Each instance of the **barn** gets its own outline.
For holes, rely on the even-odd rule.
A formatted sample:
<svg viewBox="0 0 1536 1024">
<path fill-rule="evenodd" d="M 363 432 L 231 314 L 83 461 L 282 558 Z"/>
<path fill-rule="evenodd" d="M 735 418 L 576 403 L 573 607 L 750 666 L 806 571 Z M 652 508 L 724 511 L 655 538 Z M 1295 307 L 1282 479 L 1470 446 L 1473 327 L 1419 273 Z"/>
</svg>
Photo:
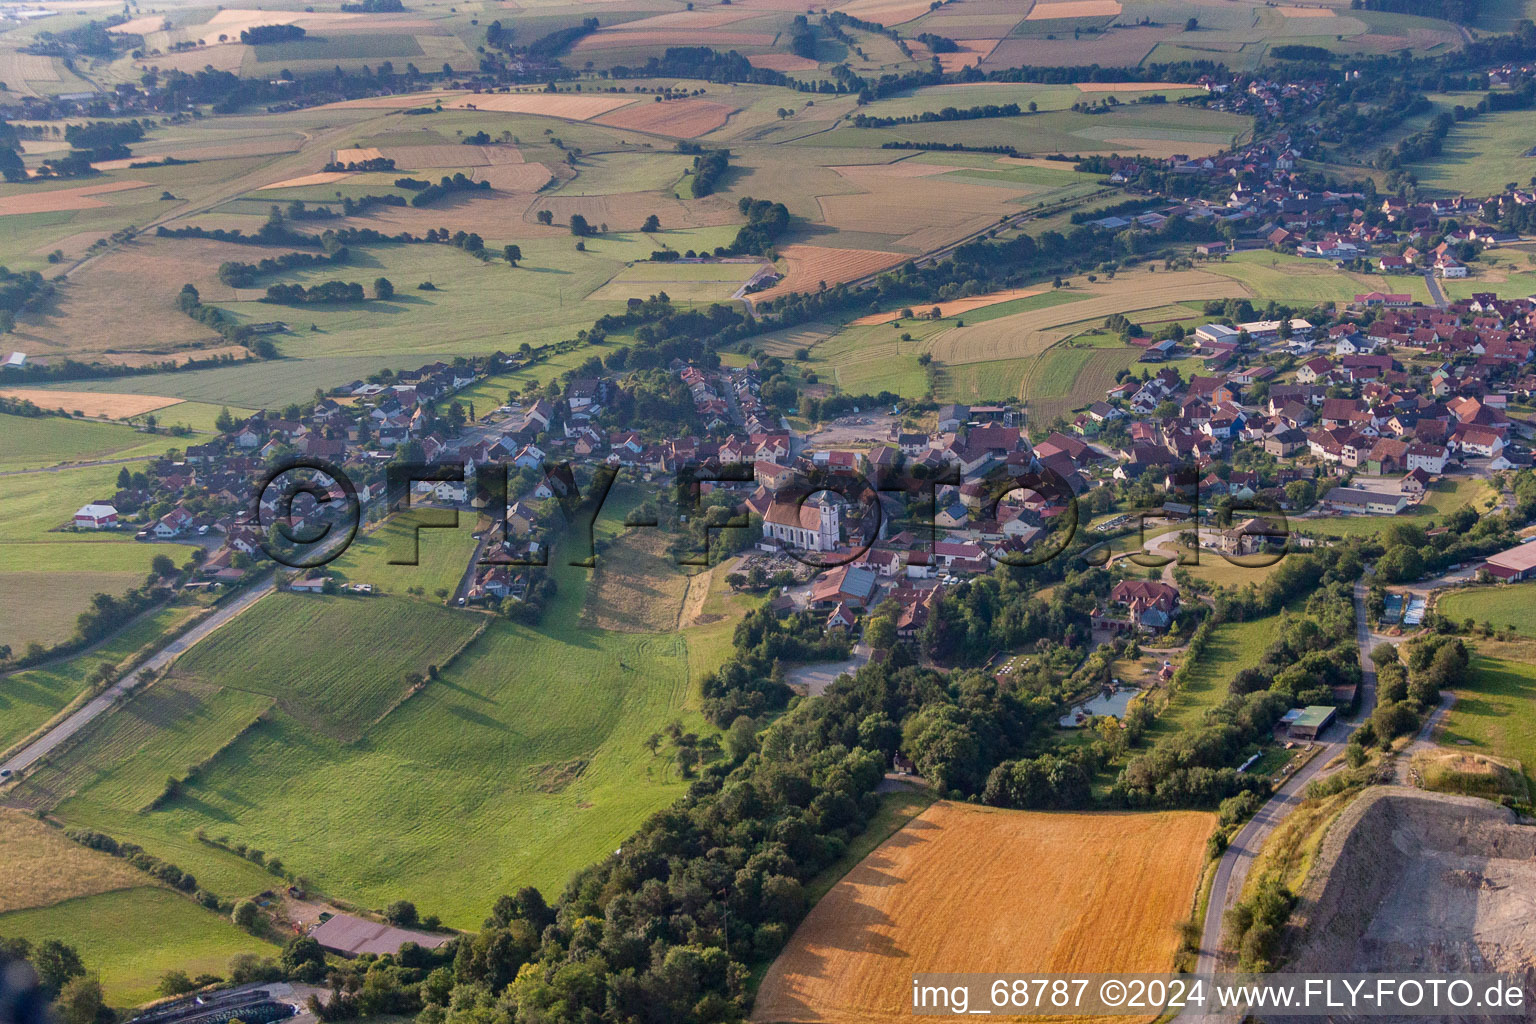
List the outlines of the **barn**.
<svg viewBox="0 0 1536 1024">
<path fill-rule="evenodd" d="M 1536 570 L 1536 543 L 1526 543 L 1488 557 L 1483 565 L 1490 575 L 1502 582 L 1513 583 L 1532 578 Z"/>
</svg>

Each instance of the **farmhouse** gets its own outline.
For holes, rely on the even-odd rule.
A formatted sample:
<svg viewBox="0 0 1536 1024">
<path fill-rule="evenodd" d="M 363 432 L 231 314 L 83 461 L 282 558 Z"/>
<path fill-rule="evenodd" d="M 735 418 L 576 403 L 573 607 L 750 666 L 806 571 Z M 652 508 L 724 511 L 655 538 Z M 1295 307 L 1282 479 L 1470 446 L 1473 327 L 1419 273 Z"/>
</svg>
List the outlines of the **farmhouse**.
<svg viewBox="0 0 1536 1024">
<path fill-rule="evenodd" d="M 1407 496 L 1400 492 L 1374 491 L 1361 488 L 1335 487 L 1326 495 L 1325 503 L 1336 511 L 1380 515 L 1393 515 L 1407 507 Z"/>
<path fill-rule="evenodd" d="M 1490 556 L 1485 560 L 1484 567 L 1494 578 L 1507 583 L 1519 582 L 1536 576 L 1536 543 L 1526 543 Z"/>
<path fill-rule="evenodd" d="M 1141 580 L 1123 580 L 1114 587 L 1109 597 L 1109 608 L 1095 609 L 1090 619 L 1094 627 L 1112 629 L 1117 631 L 1130 629 L 1153 630 L 1167 627 L 1178 612 L 1179 598 L 1177 589 L 1161 582 Z"/>
<path fill-rule="evenodd" d="M 100 502 L 92 502 L 81 507 L 74 515 L 74 525 L 80 529 L 98 529 L 111 528 L 117 524 L 119 513 L 112 504 Z"/>
</svg>

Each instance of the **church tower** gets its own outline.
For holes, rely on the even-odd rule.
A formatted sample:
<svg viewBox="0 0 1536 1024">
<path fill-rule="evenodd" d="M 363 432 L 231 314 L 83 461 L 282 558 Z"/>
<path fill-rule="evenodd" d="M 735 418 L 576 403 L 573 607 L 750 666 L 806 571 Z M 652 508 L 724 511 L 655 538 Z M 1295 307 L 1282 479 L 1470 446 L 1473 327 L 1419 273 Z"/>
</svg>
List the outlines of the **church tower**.
<svg viewBox="0 0 1536 1024">
<path fill-rule="evenodd" d="M 829 494 L 823 492 L 818 502 L 820 516 L 819 539 L 819 550 L 826 551 L 834 550 L 838 546 L 840 535 L 840 510 Z"/>
</svg>

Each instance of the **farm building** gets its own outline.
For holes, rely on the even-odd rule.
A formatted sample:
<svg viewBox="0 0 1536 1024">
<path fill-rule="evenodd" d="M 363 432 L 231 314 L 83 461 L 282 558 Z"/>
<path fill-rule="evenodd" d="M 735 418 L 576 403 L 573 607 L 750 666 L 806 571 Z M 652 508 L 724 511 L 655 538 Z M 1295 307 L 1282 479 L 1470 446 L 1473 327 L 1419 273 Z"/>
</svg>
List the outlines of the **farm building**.
<svg viewBox="0 0 1536 1024">
<path fill-rule="evenodd" d="M 103 529 L 115 526 L 118 521 L 118 511 L 113 505 L 101 502 L 92 502 L 81 507 L 75 514 L 73 520 L 76 527 L 82 529 Z"/>
<path fill-rule="evenodd" d="M 1536 570 L 1536 543 L 1526 543 L 1488 557 L 1483 566 L 1493 577 L 1503 582 L 1518 582 L 1532 578 Z"/>
<path fill-rule="evenodd" d="M 1407 504 L 1407 496 L 1400 492 L 1373 491 L 1360 488 L 1336 487 L 1329 491 L 1324 502 L 1335 511 L 1380 515 L 1393 515 L 1403 510 Z"/>
<path fill-rule="evenodd" d="M 452 936 L 404 929 L 344 914 L 337 914 L 317 926 L 310 934 L 325 949 L 349 957 L 366 953 L 379 954 L 394 954 L 408 941 L 427 949 L 435 949 L 447 943 Z"/>
<path fill-rule="evenodd" d="M 1337 709 L 1329 706 L 1309 706 L 1305 708 L 1291 710 L 1282 717 L 1280 725 L 1285 731 L 1285 737 L 1291 741 L 1313 742 L 1334 720 Z"/>
</svg>

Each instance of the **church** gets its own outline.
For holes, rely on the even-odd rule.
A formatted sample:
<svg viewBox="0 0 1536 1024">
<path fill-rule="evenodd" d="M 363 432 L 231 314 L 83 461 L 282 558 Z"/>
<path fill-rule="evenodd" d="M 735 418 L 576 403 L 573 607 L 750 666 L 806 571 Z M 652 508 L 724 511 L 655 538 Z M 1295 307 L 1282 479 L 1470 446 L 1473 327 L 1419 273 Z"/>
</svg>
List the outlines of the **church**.
<svg viewBox="0 0 1536 1024">
<path fill-rule="evenodd" d="M 837 548 L 840 538 L 840 506 L 824 491 L 820 496 L 814 499 L 808 498 L 802 502 L 774 497 L 763 517 L 764 546 L 773 547 L 774 540 L 788 546 L 810 551 L 831 551 Z"/>
</svg>

